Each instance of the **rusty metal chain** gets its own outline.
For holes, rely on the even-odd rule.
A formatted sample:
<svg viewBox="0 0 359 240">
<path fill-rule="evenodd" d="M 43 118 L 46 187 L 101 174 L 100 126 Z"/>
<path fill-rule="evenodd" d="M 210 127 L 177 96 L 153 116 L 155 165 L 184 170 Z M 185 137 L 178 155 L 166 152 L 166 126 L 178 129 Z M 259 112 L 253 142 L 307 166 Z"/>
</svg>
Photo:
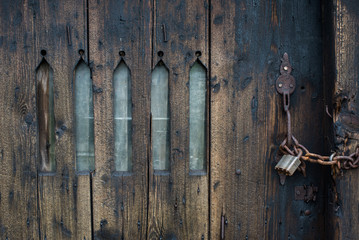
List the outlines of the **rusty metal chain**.
<svg viewBox="0 0 359 240">
<path fill-rule="evenodd" d="M 283 142 L 281 143 L 279 148 L 281 152 L 285 155 L 289 155 L 294 156 L 299 158 L 301 163 L 297 170 L 302 172 L 305 177 L 306 175 L 306 166 L 305 162 L 317 163 L 322 165 L 331 166 L 332 170 L 332 175 L 336 175 L 340 173 L 341 169 L 354 169 L 359 167 L 359 146 L 357 146 L 355 152 L 347 156 L 341 156 L 334 153 L 329 156 L 323 156 L 319 154 L 312 153 L 297 140 L 293 135 L 291 127 L 291 115 L 289 110 L 290 98 L 290 94 L 294 92 L 295 86 L 295 82 L 294 78 L 290 75 L 292 68 L 289 62 L 288 54 L 286 52 L 283 57 L 281 66 L 280 70 L 281 74 L 276 83 L 277 91 L 281 94 L 283 94 L 283 103 L 284 109 L 286 113 L 287 119 L 287 135 Z"/>
<path fill-rule="evenodd" d="M 293 144 L 289 145 L 286 137 L 280 145 L 280 149 L 282 153 L 294 156 L 300 156 L 301 165 L 297 168 L 302 172 L 305 177 L 307 172 L 305 170 L 306 166 L 305 161 L 313 163 L 317 163 L 323 165 L 331 166 L 332 170 L 332 174 L 335 175 L 339 174 L 341 169 L 354 169 L 359 167 L 359 147 L 356 148 L 355 152 L 347 156 L 341 156 L 334 153 L 329 156 L 325 156 L 318 154 L 310 152 L 306 147 L 299 143 L 299 142 L 292 134 L 291 137 Z M 290 112 L 286 115 L 290 116 Z M 286 120 L 290 121 L 290 117 Z M 287 135 L 288 137 L 289 133 L 288 131 Z"/>
</svg>

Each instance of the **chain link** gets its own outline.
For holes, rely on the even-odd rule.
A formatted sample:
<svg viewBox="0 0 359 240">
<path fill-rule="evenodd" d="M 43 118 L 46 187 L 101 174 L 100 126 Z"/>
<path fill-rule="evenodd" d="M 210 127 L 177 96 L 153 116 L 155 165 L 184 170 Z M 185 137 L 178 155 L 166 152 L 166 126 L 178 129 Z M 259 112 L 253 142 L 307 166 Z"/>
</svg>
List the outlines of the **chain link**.
<svg viewBox="0 0 359 240">
<path fill-rule="evenodd" d="M 341 169 L 354 169 L 359 167 L 359 146 L 357 146 L 355 152 L 347 156 L 340 156 L 334 153 L 330 156 L 323 156 L 319 154 L 312 153 L 305 147 L 301 144 L 299 142 L 293 135 L 291 129 L 291 121 L 289 109 L 286 111 L 287 115 L 287 136 L 281 144 L 280 149 L 282 153 L 294 156 L 298 156 L 300 158 L 301 164 L 298 169 L 302 172 L 305 177 L 306 173 L 305 169 L 306 165 L 305 162 L 317 163 L 323 165 L 331 166 L 333 175 L 336 175 L 340 173 Z"/>
<path fill-rule="evenodd" d="M 290 75 L 292 70 L 292 67 L 289 61 L 288 53 L 284 53 L 283 57 L 281 60 L 280 72 L 281 74 L 278 78 L 276 82 L 276 88 L 278 92 L 283 95 L 283 106 L 286 113 L 287 119 L 287 136 L 281 144 L 280 149 L 283 154 L 295 156 L 299 158 L 301 162 L 300 166 L 298 168 L 303 174 L 305 177 L 306 173 L 306 166 L 305 162 L 317 163 L 323 165 L 332 166 L 332 173 L 334 176 L 341 173 L 341 169 L 354 169 L 359 167 L 359 146 L 357 146 L 355 152 L 347 156 L 341 156 L 334 153 L 330 156 L 324 156 L 314 153 L 309 152 L 309 150 L 297 141 L 292 132 L 291 125 L 291 117 L 289 109 L 290 107 L 290 96 L 295 89 L 295 81 L 294 77 Z"/>
</svg>

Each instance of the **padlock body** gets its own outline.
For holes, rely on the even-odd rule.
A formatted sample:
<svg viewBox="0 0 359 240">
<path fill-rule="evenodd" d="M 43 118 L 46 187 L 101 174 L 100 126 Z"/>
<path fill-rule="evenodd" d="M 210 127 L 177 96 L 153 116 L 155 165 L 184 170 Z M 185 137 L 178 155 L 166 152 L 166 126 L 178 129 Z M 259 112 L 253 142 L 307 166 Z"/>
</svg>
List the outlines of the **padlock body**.
<svg viewBox="0 0 359 240">
<path fill-rule="evenodd" d="M 281 173 L 285 174 L 289 176 L 293 175 L 294 173 L 301 163 L 299 157 L 290 155 L 284 155 L 280 160 L 275 167 L 275 169 Z"/>
</svg>

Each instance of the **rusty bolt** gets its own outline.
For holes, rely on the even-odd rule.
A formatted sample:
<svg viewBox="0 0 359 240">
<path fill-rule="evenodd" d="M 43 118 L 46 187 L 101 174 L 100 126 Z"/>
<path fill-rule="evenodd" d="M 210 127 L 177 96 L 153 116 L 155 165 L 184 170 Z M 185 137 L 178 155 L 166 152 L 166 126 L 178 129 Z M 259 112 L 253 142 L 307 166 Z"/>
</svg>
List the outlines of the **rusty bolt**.
<svg viewBox="0 0 359 240">
<path fill-rule="evenodd" d="M 311 211 L 309 210 L 307 210 L 303 213 L 307 216 L 309 216 L 311 213 Z"/>
</svg>

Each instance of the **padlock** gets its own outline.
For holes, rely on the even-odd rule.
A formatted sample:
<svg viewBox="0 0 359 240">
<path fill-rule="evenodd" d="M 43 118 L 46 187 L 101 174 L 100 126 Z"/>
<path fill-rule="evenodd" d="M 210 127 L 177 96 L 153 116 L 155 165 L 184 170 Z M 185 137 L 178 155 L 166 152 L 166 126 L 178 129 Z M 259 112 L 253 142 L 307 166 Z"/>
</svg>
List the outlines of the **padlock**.
<svg viewBox="0 0 359 240">
<path fill-rule="evenodd" d="M 300 156 L 284 155 L 280 160 L 275 167 L 275 169 L 279 172 L 289 176 L 293 175 L 301 163 L 300 158 Z"/>
</svg>

